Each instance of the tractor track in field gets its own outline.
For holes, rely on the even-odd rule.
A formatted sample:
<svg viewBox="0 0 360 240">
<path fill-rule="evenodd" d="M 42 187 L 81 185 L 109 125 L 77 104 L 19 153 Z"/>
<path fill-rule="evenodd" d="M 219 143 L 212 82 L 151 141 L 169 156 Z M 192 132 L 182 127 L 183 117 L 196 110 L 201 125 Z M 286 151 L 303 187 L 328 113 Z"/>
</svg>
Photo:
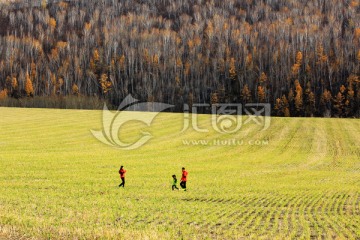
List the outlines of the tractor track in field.
<svg viewBox="0 0 360 240">
<path fill-rule="evenodd" d="M 303 164 L 299 166 L 299 168 L 304 169 L 312 168 L 313 167 L 322 163 L 323 159 L 325 158 L 328 151 L 327 145 L 327 141 L 326 132 L 322 130 L 324 129 L 319 129 L 315 128 L 311 146 L 311 149 L 308 151 L 312 153 L 308 158 Z"/>
<path fill-rule="evenodd" d="M 336 237 L 341 237 L 349 239 L 355 239 L 359 238 L 359 218 L 353 218 L 358 215 L 359 209 L 360 193 L 340 192 L 323 192 L 318 194 L 308 193 L 294 196 L 288 195 L 260 196 L 244 197 L 242 199 L 210 198 L 185 198 L 182 200 L 191 203 L 205 204 L 207 208 L 202 214 L 206 215 L 208 219 L 218 219 L 212 223 L 205 220 L 198 221 L 194 220 L 187 224 L 196 226 L 199 230 L 211 227 L 216 227 L 226 231 L 233 229 L 237 229 L 243 231 L 246 236 L 250 236 L 253 232 L 257 232 L 258 236 L 277 236 L 286 232 L 285 236 L 302 237 L 312 239 Z M 196 218 L 197 214 L 193 214 L 193 218 Z"/>
</svg>

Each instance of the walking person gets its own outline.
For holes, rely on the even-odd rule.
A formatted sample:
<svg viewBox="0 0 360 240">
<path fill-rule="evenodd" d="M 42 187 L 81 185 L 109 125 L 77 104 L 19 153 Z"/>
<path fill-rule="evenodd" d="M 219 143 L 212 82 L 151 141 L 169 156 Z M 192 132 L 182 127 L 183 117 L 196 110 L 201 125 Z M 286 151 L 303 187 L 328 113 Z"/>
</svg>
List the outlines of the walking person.
<svg viewBox="0 0 360 240">
<path fill-rule="evenodd" d="M 176 189 L 179 190 L 179 188 L 177 186 L 177 180 L 176 175 L 172 175 L 173 179 L 172 190 Z"/>
<path fill-rule="evenodd" d="M 126 170 L 122 167 L 124 166 L 121 166 L 119 171 L 120 177 L 122 181 L 122 183 L 118 186 L 121 187 L 121 185 L 124 189 L 125 185 L 125 176 Z"/>
<path fill-rule="evenodd" d="M 183 190 L 186 191 L 186 185 L 188 172 L 186 171 L 184 167 L 182 169 L 182 175 L 180 185 Z"/>
</svg>

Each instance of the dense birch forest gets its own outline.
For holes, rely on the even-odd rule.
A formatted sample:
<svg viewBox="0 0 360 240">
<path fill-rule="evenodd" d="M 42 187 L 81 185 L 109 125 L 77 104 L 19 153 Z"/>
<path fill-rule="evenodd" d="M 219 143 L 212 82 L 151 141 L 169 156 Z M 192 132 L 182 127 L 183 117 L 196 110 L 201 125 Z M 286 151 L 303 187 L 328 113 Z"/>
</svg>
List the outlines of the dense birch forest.
<svg viewBox="0 0 360 240">
<path fill-rule="evenodd" d="M 44 1 L 0 2 L 0 105 L 6 105 L 6 101 L 24 101 L 37 98 L 43 101 L 60 98 L 100 99 L 116 106 L 129 94 L 143 101 L 171 103 L 176 106 L 172 111 L 183 111 L 183 104 L 206 103 L 271 103 L 273 115 L 279 116 L 360 117 L 360 0 L 334 0 L 126 0 Z"/>
</svg>

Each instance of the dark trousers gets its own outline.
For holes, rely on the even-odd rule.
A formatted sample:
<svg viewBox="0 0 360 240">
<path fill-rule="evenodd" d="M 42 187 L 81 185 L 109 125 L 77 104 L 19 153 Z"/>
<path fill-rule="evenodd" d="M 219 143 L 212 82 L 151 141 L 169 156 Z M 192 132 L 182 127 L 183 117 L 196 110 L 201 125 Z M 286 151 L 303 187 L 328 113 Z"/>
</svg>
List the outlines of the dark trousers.
<svg viewBox="0 0 360 240">
<path fill-rule="evenodd" d="M 119 186 L 120 188 L 121 186 L 124 187 L 125 185 L 125 178 L 121 178 L 122 182 Z"/>
<path fill-rule="evenodd" d="M 172 190 L 177 189 L 179 188 L 175 185 L 172 185 Z"/>
<path fill-rule="evenodd" d="M 180 186 L 184 189 L 186 189 L 186 181 L 181 181 L 180 184 Z"/>
</svg>

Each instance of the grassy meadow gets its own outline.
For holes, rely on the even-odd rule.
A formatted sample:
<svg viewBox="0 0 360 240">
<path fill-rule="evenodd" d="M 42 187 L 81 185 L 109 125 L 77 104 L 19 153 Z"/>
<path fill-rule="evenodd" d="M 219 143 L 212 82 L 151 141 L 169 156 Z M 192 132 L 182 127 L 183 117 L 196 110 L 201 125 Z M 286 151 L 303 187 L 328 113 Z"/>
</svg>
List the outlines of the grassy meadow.
<svg viewBox="0 0 360 240">
<path fill-rule="evenodd" d="M 100 130 L 102 126 L 102 111 L 36 109 L 0 108 L 0 238 L 51 239 L 360 239 L 360 119 L 277 118 L 273 118 L 270 127 L 264 131 L 256 124 L 246 124 L 235 134 L 220 134 L 211 128 L 210 115 L 199 115 L 199 126 L 209 129 L 209 133 L 199 133 L 190 128 L 182 133 L 183 114 L 160 113 L 150 127 L 138 122 L 130 122 L 120 129 L 121 138 L 128 142 L 138 139 L 142 131 L 150 132 L 154 137 L 139 149 L 127 151 L 109 147 L 92 136 L 90 130 Z M 171 175 L 175 173 L 180 180 L 183 165 L 188 171 L 188 191 L 171 191 Z M 125 188 L 118 189 L 120 181 L 118 171 L 120 164 L 127 170 Z M 237 144 L 213 144 L 220 141 L 228 142 L 236 138 Z M 148 114 L 137 112 L 126 112 L 132 115 Z"/>
</svg>

